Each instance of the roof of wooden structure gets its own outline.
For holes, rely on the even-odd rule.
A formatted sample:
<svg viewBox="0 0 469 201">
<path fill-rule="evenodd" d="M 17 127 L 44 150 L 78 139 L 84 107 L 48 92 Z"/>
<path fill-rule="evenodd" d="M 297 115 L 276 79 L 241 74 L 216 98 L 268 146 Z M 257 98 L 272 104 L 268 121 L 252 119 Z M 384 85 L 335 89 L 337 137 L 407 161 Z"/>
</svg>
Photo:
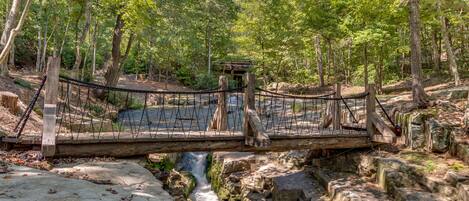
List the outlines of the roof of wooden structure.
<svg viewBox="0 0 469 201">
<path fill-rule="evenodd" d="M 243 73 L 249 71 L 249 69 L 255 64 L 251 61 L 249 60 L 245 60 L 241 61 L 224 61 L 216 63 L 217 66 L 220 66 L 219 70 L 221 71 L 228 72 Z"/>
</svg>

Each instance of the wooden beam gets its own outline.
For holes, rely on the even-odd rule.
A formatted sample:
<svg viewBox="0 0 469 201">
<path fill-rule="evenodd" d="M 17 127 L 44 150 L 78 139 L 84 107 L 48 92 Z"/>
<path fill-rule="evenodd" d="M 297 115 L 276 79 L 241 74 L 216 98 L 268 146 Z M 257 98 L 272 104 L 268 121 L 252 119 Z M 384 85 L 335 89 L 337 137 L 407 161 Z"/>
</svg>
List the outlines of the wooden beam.
<svg viewBox="0 0 469 201">
<path fill-rule="evenodd" d="M 42 141 L 41 150 L 44 157 L 51 157 L 55 155 L 56 149 L 56 109 L 59 81 L 60 57 L 49 57 L 47 65 L 47 80 L 45 84 L 45 95 L 43 115 L 43 126 Z"/>
<path fill-rule="evenodd" d="M 251 127 L 254 133 L 254 144 L 250 144 L 251 146 L 260 147 L 265 147 L 270 145 L 271 143 L 269 137 L 264 131 L 261 121 L 256 111 L 251 109 L 248 109 L 247 111 L 249 119 L 249 124 Z"/>
<path fill-rule="evenodd" d="M 375 96 L 375 84 L 369 84 L 367 87 L 367 92 L 369 93 L 366 99 L 366 110 L 367 114 L 366 119 L 366 125 L 367 131 L 371 138 L 375 133 L 375 129 L 376 130 L 372 122 L 372 114 L 375 113 L 376 109 Z"/>
<path fill-rule="evenodd" d="M 217 107 L 215 111 L 215 113 L 209 125 L 210 125 L 208 130 L 211 130 L 226 131 L 228 126 L 228 114 L 226 100 L 226 92 L 221 92 L 217 94 L 218 98 Z M 224 76 L 220 76 L 219 79 L 219 89 L 222 90 L 227 90 L 228 88 L 228 81 L 226 77 Z"/>
<path fill-rule="evenodd" d="M 372 140 L 375 142 L 386 143 L 396 143 L 397 139 L 396 135 L 393 129 L 389 128 L 379 115 L 375 112 L 374 112 L 370 114 L 372 124 L 381 135 L 376 134 L 372 136 Z"/>
<path fill-rule="evenodd" d="M 333 129 L 335 130 L 339 130 L 341 125 L 341 117 L 340 104 L 340 100 L 334 100 L 333 102 L 332 111 L 332 115 Z M 337 82 L 335 88 L 336 88 L 335 91 L 336 92 L 334 97 L 336 98 L 340 98 L 341 96 L 341 83 L 339 82 Z"/>
<path fill-rule="evenodd" d="M 210 152 L 215 151 L 228 151 L 251 152 L 275 152 L 291 150 L 299 150 L 306 149 L 313 150 L 354 148 L 369 147 L 372 145 L 369 141 L 368 136 L 355 137 L 327 138 L 292 139 L 272 139 L 270 146 L 262 147 L 246 146 L 244 137 L 240 136 L 240 139 L 235 139 L 223 141 L 189 141 L 184 143 L 184 146 L 181 146 L 181 142 L 145 142 L 123 143 L 104 143 L 82 144 L 61 144 L 57 145 L 57 151 L 55 157 L 81 157 L 102 156 L 125 157 L 155 153 L 187 152 L 200 151 Z"/>
<path fill-rule="evenodd" d="M 249 123 L 249 119 L 248 110 L 250 109 L 255 111 L 255 75 L 251 73 L 246 73 L 244 83 L 245 81 L 246 88 L 244 92 L 244 98 L 243 102 L 244 106 L 244 114 L 243 129 L 243 133 L 245 137 L 245 142 L 247 145 L 252 144 L 254 144 L 254 138 L 255 136 L 253 128 L 251 127 Z"/>
</svg>

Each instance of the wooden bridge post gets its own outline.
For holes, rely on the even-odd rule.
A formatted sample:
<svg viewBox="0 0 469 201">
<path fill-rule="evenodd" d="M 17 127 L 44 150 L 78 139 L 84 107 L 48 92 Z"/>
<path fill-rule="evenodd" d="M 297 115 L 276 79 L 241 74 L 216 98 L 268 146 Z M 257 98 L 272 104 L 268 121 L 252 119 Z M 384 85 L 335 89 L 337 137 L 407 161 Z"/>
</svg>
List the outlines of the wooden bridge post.
<svg viewBox="0 0 469 201">
<path fill-rule="evenodd" d="M 254 131 L 250 125 L 249 120 L 249 110 L 255 110 L 255 75 L 251 73 L 246 73 L 245 76 L 244 83 L 245 81 L 246 88 L 244 92 L 244 98 L 243 102 L 244 106 L 244 115 L 243 128 L 243 132 L 245 139 L 245 144 L 249 145 L 253 145 L 254 143 L 255 136 Z"/>
<path fill-rule="evenodd" d="M 340 101 L 342 100 L 335 100 L 333 103 L 333 109 L 332 113 L 333 117 L 333 129 L 335 130 L 339 130 L 341 126 L 341 120 Z M 341 83 L 339 82 L 337 82 L 335 87 L 336 89 L 335 98 L 341 98 Z"/>
<path fill-rule="evenodd" d="M 45 84 L 45 95 L 43 115 L 43 124 L 42 143 L 41 150 L 44 157 L 51 157 L 55 155 L 56 149 L 56 109 L 58 92 L 59 78 L 60 61 L 60 57 L 49 57 L 47 64 L 47 80 Z"/>
<path fill-rule="evenodd" d="M 375 84 L 368 84 L 367 89 L 368 94 L 369 94 L 366 99 L 366 125 L 367 131 L 370 136 L 372 136 L 375 134 L 376 130 L 376 129 L 373 123 L 372 118 L 373 114 L 376 112 L 375 93 Z"/>
<path fill-rule="evenodd" d="M 226 92 L 221 92 L 217 94 L 218 99 L 217 106 L 215 113 L 211 122 L 210 121 L 210 125 L 209 129 L 214 130 L 222 131 L 226 131 L 228 126 L 228 119 L 227 115 L 228 115 L 226 100 Z M 228 88 L 228 82 L 227 77 L 223 75 L 219 77 L 219 89 L 222 90 L 227 90 Z"/>
</svg>

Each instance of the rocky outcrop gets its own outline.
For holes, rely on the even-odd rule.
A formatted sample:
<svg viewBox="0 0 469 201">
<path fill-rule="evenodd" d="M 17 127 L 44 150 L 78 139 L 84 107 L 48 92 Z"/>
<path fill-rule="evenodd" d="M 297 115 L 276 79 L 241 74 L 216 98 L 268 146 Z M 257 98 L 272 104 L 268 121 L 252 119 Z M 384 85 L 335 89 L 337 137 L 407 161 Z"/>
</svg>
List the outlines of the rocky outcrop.
<svg viewBox="0 0 469 201">
<path fill-rule="evenodd" d="M 68 200 L 106 200 L 110 201 L 121 200 L 139 200 L 156 201 L 173 200 L 168 193 L 163 190 L 160 182 L 152 177 L 148 171 L 134 163 L 126 162 L 117 162 L 113 163 L 91 163 L 79 165 L 75 167 L 67 168 L 55 169 L 56 172 L 64 173 L 64 175 L 55 174 L 50 172 L 20 166 L 10 165 L 10 172 L 0 175 L 0 200 L 13 200 L 24 201 L 35 200 L 39 201 Z"/>
<path fill-rule="evenodd" d="M 165 198 L 167 200 L 172 200 L 172 199 L 167 192 L 163 190 L 163 186 L 162 182 L 158 180 L 147 170 L 141 166 L 133 162 L 123 161 L 116 161 L 112 162 L 89 162 L 71 167 L 55 168 L 51 171 L 68 177 L 86 180 L 97 184 L 116 185 L 120 185 L 124 188 L 132 192 L 136 195 L 155 195 Z"/>
<path fill-rule="evenodd" d="M 311 178 L 310 174 L 303 171 L 299 171 L 301 172 L 292 173 L 277 177 L 273 178 L 273 186 L 272 195 L 273 201 L 286 201 L 309 200 L 325 200 L 323 188 L 319 188 L 319 183 L 315 179 Z"/>
<path fill-rule="evenodd" d="M 269 199 L 282 201 L 297 200 L 318 200 L 324 195 L 324 191 L 321 187 L 310 175 L 310 173 L 306 172 L 302 169 L 297 169 L 298 165 L 306 163 L 304 159 L 307 154 L 298 152 L 284 153 L 253 154 L 249 153 L 225 152 L 218 152 L 213 154 L 211 165 L 208 171 L 208 175 L 211 180 L 212 186 L 215 191 L 218 195 L 220 200 L 267 200 Z"/>
<path fill-rule="evenodd" d="M 189 196 L 192 191 L 196 186 L 196 182 L 194 177 L 191 173 L 187 171 L 183 171 L 176 167 L 178 162 L 181 157 L 181 153 L 160 153 L 156 154 L 148 154 L 145 166 L 156 178 L 163 182 L 163 188 L 168 191 L 171 196 L 177 201 L 185 201 Z"/>
</svg>

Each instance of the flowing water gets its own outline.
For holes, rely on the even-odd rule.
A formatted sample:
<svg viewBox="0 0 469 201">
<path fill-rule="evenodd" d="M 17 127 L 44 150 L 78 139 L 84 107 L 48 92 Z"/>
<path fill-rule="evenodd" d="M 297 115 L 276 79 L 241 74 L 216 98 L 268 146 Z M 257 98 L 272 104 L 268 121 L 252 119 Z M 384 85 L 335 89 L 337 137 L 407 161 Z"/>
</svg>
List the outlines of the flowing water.
<svg viewBox="0 0 469 201">
<path fill-rule="evenodd" d="M 189 164 L 191 171 L 195 178 L 196 178 L 197 184 L 196 188 L 195 188 L 190 196 L 192 201 L 218 201 L 218 198 L 215 192 L 211 190 L 211 185 L 208 181 L 206 177 L 206 173 L 205 172 L 207 164 L 207 153 L 201 152 L 192 152 L 188 153 L 191 157 Z"/>
</svg>

